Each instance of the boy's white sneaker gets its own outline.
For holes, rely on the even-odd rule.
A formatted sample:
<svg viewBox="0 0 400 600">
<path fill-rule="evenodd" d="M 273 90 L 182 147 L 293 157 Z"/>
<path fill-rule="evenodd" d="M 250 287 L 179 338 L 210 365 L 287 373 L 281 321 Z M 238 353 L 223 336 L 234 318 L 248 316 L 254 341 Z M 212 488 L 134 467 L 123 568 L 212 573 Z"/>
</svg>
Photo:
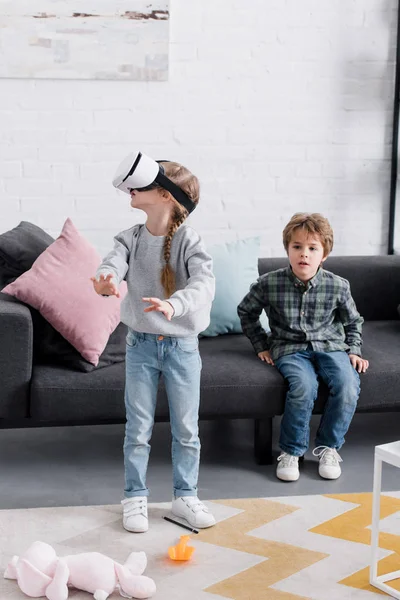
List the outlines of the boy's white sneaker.
<svg viewBox="0 0 400 600">
<path fill-rule="evenodd" d="M 339 478 L 341 474 L 341 468 L 339 463 L 343 461 L 336 449 L 323 446 L 319 446 L 313 450 L 313 455 L 319 458 L 319 474 L 322 478 L 327 479 L 333 480 Z"/>
<path fill-rule="evenodd" d="M 121 501 L 123 508 L 123 527 L 128 531 L 138 533 L 146 532 L 148 529 L 147 496 L 135 496 L 137 497 L 127 498 Z"/>
<path fill-rule="evenodd" d="M 213 526 L 216 522 L 214 517 L 207 507 L 201 502 L 197 496 L 182 496 L 172 500 L 172 513 L 176 516 L 185 519 L 193 528 L 207 528 Z"/>
<path fill-rule="evenodd" d="M 299 461 L 299 457 L 291 455 L 283 451 L 277 459 L 278 462 L 276 470 L 276 474 L 279 479 L 283 481 L 297 481 L 300 475 L 298 461 Z"/>
</svg>

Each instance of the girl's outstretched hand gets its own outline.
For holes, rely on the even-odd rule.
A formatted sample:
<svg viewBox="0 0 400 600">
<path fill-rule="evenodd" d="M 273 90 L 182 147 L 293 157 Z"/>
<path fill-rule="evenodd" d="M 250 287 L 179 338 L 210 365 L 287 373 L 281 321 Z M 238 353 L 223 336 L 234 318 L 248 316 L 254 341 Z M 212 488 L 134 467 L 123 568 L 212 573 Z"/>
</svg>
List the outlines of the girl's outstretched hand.
<svg viewBox="0 0 400 600">
<path fill-rule="evenodd" d="M 93 286 L 97 294 L 105 296 L 110 296 L 115 295 L 118 299 L 120 296 L 118 288 L 112 280 L 112 274 L 107 275 L 101 274 L 98 281 L 95 277 L 90 278 L 93 283 Z"/>
<path fill-rule="evenodd" d="M 175 312 L 173 307 L 168 301 L 164 301 L 158 298 L 151 297 L 147 298 L 142 298 L 143 301 L 151 304 L 151 306 L 146 307 L 143 312 L 150 312 L 155 311 L 163 313 L 169 322 L 170 321 Z"/>
</svg>

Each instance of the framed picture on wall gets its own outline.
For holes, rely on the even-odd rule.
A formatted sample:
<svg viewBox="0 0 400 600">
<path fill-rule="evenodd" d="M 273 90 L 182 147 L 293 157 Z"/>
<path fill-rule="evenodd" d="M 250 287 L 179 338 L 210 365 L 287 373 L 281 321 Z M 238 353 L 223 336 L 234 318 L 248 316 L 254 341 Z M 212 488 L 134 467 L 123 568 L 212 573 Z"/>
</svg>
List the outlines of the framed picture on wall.
<svg viewBox="0 0 400 600">
<path fill-rule="evenodd" d="M 151 81 L 163 81 L 168 79 L 169 0 L 78 0 L 0 0 L 0 78 L 81 79 L 93 79 Z"/>
</svg>

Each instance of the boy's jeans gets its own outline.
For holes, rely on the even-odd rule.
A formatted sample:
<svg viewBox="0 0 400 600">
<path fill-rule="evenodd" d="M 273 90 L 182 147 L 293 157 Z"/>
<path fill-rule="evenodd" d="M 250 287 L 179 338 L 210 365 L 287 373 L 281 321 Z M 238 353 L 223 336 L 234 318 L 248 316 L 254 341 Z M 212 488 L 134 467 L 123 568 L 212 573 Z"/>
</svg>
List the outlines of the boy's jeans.
<svg viewBox="0 0 400 600">
<path fill-rule="evenodd" d="M 168 398 L 172 438 L 172 452 L 173 484 L 175 497 L 184 496 L 196 496 L 200 453 L 200 443 L 198 433 L 198 418 L 200 391 L 201 360 L 198 348 L 198 336 L 180 338 L 134 332 L 130 329 L 127 336 L 125 402 L 127 419 L 124 446 L 125 482 L 124 497 L 148 496 L 149 492 L 146 486 L 146 475 L 150 450 L 150 440 L 153 428 L 159 379 L 162 372 Z"/>
<path fill-rule="evenodd" d="M 311 350 L 306 350 L 283 356 L 275 361 L 276 366 L 289 385 L 289 389 L 287 393 L 284 414 L 282 419 L 279 445 L 282 450 L 293 456 L 302 456 L 308 449 L 310 430 L 309 424 L 318 391 L 318 375 L 328 386 L 330 392 L 316 436 L 315 444 L 337 449 L 341 447 L 355 411 L 360 391 L 360 380 L 358 374 L 351 364 L 348 354 L 340 351 L 330 352 L 315 352 Z"/>
</svg>

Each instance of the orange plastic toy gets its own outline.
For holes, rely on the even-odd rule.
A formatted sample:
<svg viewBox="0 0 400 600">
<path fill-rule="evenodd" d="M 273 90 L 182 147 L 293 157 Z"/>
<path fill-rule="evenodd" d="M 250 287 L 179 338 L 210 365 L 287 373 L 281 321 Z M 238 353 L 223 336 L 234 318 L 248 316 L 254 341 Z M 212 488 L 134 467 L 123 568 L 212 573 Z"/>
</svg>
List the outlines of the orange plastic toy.
<svg viewBox="0 0 400 600">
<path fill-rule="evenodd" d="M 180 561 L 186 561 L 190 559 L 195 549 L 195 548 L 191 546 L 186 546 L 190 539 L 190 535 L 184 535 L 180 537 L 180 541 L 176 546 L 172 546 L 168 548 L 168 553 L 169 557 L 173 560 Z"/>
</svg>

